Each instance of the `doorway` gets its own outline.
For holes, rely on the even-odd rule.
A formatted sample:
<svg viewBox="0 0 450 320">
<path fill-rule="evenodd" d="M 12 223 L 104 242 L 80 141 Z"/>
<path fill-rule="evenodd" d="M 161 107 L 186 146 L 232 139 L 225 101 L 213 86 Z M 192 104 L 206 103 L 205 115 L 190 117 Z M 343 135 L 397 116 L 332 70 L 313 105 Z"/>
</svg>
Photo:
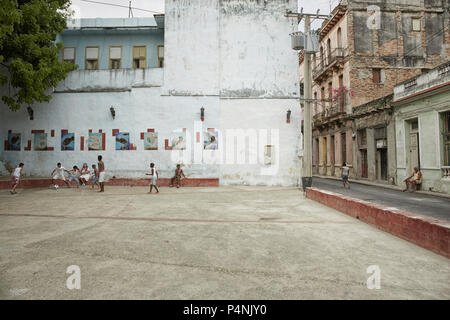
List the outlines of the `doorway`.
<svg viewBox="0 0 450 320">
<path fill-rule="evenodd" d="M 413 172 L 414 167 L 416 167 L 420 168 L 420 156 L 419 158 L 420 153 L 419 138 L 418 123 L 418 119 L 414 119 L 410 121 L 409 147 L 410 158 L 409 165 L 409 172 Z"/>
</svg>

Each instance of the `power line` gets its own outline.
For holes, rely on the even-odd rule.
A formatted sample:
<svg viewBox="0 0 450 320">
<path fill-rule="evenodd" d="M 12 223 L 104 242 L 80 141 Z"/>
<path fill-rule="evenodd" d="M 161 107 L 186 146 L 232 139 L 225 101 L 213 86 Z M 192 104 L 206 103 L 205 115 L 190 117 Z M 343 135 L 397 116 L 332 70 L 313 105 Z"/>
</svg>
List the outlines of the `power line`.
<svg viewBox="0 0 450 320">
<path fill-rule="evenodd" d="M 89 0 L 81 0 L 79 1 L 92 3 L 106 5 L 111 6 L 124 8 L 137 10 L 147 12 L 158 14 L 164 14 L 163 12 L 151 11 L 152 10 L 143 9 L 135 7 L 128 6 L 115 4 L 104 2 Z"/>
</svg>

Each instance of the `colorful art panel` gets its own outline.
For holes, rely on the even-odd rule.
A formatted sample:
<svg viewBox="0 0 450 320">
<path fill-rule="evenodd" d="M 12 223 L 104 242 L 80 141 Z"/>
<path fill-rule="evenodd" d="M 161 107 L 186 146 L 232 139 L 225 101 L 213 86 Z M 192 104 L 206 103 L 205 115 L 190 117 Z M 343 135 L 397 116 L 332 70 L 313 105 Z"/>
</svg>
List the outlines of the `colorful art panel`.
<svg viewBox="0 0 450 320">
<path fill-rule="evenodd" d="M 8 150 L 13 151 L 20 151 L 21 149 L 21 133 L 8 133 Z"/>
<path fill-rule="evenodd" d="M 88 150 L 95 151 L 103 150 L 103 134 L 101 133 L 89 133 L 88 142 Z"/>
<path fill-rule="evenodd" d="M 34 150 L 37 151 L 43 151 L 47 150 L 47 133 L 34 133 Z"/>
<path fill-rule="evenodd" d="M 74 151 L 75 149 L 75 135 L 74 133 L 70 133 L 64 132 L 66 133 L 61 133 L 61 151 Z"/>
<path fill-rule="evenodd" d="M 118 132 L 116 135 L 116 150 L 130 150 L 130 137 L 128 132 Z"/>
<path fill-rule="evenodd" d="M 158 133 L 156 132 L 148 132 L 144 133 L 144 150 L 158 150 Z"/>
<path fill-rule="evenodd" d="M 204 149 L 207 150 L 217 150 L 218 148 L 218 132 L 216 131 L 206 131 L 208 132 L 204 132 Z"/>
<path fill-rule="evenodd" d="M 173 132 L 171 136 L 171 144 L 172 150 L 185 150 L 186 148 L 186 133 L 184 132 Z"/>
</svg>

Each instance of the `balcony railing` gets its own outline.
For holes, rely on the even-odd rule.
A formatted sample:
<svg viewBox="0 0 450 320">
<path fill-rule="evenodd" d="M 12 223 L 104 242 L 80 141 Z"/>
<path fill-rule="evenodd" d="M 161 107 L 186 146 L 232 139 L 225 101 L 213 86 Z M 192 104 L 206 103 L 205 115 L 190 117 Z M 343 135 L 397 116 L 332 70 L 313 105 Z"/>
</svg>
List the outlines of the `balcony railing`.
<svg viewBox="0 0 450 320">
<path fill-rule="evenodd" d="M 450 180 L 450 166 L 443 166 L 441 167 L 443 178 L 448 179 Z"/>
<path fill-rule="evenodd" d="M 319 57 L 319 62 L 313 69 L 312 74 L 313 72 L 313 77 L 314 79 L 321 75 L 321 74 L 338 61 L 343 60 L 348 54 L 348 48 L 336 48 L 327 54 L 322 55 L 324 56 Z"/>
<path fill-rule="evenodd" d="M 345 107 L 347 103 L 347 98 L 344 96 L 340 96 L 332 102 L 331 101 L 331 106 L 329 106 L 323 111 L 318 113 L 313 116 L 313 121 L 315 124 L 324 123 L 334 119 L 342 115 L 345 115 L 346 112 Z M 325 105 L 329 102 L 323 102 L 323 105 Z"/>
</svg>

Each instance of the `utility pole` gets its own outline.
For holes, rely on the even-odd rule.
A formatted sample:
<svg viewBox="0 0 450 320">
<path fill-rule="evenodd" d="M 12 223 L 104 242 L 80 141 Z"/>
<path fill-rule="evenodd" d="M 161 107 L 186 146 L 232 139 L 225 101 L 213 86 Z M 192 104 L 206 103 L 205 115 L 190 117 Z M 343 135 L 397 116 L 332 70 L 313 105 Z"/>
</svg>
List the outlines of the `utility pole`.
<svg viewBox="0 0 450 320">
<path fill-rule="evenodd" d="M 302 100 L 304 103 L 303 122 L 304 120 L 303 129 L 303 153 L 302 176 L 302 183 L 303 191 L 312 186 L 312 119 L 311 115 L 312 91 L 311 54 L 319 49 L 308 48 L 312 44 L 303 44 L 304 60 L 304 95 L 303 100 L 300 96 L 300 105 Z M 307 37 L 311 37 L 311 17 L 318 20 L 327 20 L 331 17 L 328 15 L 320 15 L 318 9 L 316 14 L 303 13 L 303 7 L 299 13 L 293 13 L 289 10 L 285 15 L 285 17 L 293 18 L 297 18 L 299 24 L 302 19 L 305 19 L 304 34 L 307 42 L 309 41 Z M 292 48 L 302 48 L 302 45 L 296 45 Z"/>
<path fill-rule="evenodd" d="M 302 186 L 304 191 L 306 191 L 306 188 L 312 186 L 312 132 L 311 105 L 312 92 L 311 73 L 311 53 L 307 53 L 305 49 L 304 58 L 304 108 L 303 117 L 304 121 L 303 136 L 303 154 L 302 177 Z M 309 15 L 305 15 L 305 24 L 304 26 L 305 34 L 309 34 L 311 24 Z"/>
</svg>

